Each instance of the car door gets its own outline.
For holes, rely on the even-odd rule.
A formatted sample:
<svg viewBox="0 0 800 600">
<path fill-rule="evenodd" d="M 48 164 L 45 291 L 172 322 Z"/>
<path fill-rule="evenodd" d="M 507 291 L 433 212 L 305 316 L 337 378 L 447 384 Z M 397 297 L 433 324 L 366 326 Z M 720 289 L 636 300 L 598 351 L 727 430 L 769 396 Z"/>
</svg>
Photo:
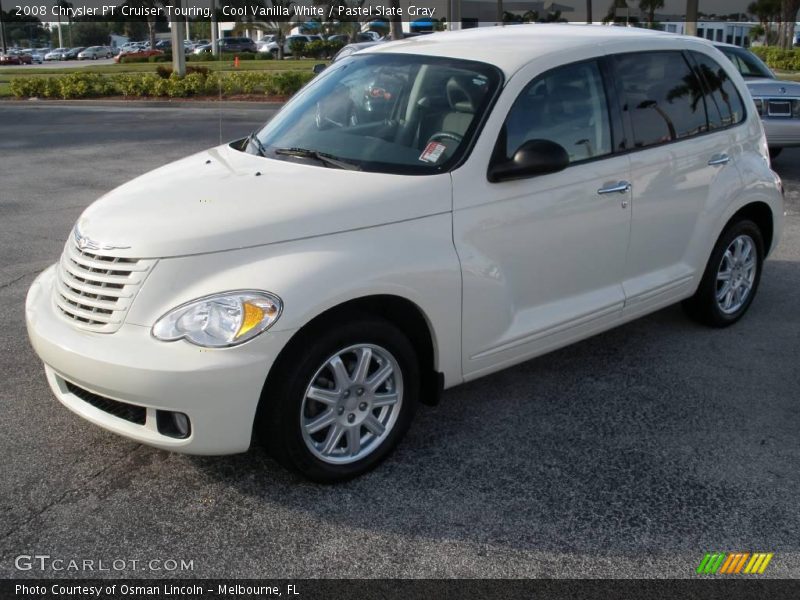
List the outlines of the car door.
<svg viewBox="0 0 800 600">
<path fill-rule="evenodd" d="M 610 326 L 620 318 L 624 302 L 622 283 L 631 217 L 628 156 L 613 153 L 621 141 L 611 137 L 619 116 L 610 109 L 609 93 L 599 60 L 589 60 L 557 67 L 529 81 L 513 103 L 498 134 L 493 160 L 508 160 L 525 141 L 537 139 L 551 140 L 565 147 L 571 164 L 561 172 L 496 183 L 488 182 L 486 167 L 454 170 L 454 240 L 462 265 L 463 288 L 462 365 L 467 380 L 547 351 Z"/>
<path fill-rule="evenodd" d="M 713 244 L 708 227 L 712 207 L 732 196 L 741 179 L 735 166 L 739 149 L 724 130 L 733 121 L 738 122 L 744 117 L 741 104 L 732 112 L 728 110 L 725 124 L 718 117 L 709 121 L 708 110 L 718 111 L 715 101 L 691 56 L 681 49 L 621 54 L 610 57 L 626 126 L 636 149 L 630 154 L 633 204 L 630 244 L 623 285 L 626 297 L 626 318 L 649 312 L 690 295 L 705 267 L 709 244 Z"/>
</svg>

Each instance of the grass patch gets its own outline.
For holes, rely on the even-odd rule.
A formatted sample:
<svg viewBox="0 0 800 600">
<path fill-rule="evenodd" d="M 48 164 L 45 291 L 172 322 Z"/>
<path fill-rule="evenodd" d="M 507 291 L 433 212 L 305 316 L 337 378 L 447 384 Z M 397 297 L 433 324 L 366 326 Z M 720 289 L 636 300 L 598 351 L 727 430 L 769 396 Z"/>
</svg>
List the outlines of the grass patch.
<svg viewBox="0 0 800 600">
<path fill-rule="evenodd" d="M 800 72 L 795 71 L 791 72 L 787 71 L 777 71 L 776 69 L 775 73 L 777 77 L 781 79 L 800 82 Z"/>
</svg>

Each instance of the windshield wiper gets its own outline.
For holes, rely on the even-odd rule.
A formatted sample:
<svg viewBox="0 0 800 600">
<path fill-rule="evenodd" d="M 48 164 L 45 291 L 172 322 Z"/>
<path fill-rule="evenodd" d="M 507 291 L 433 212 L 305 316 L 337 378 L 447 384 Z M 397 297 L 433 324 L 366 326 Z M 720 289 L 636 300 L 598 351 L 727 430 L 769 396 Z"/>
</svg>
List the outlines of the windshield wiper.
<svg viewBox="0 0 800 600">
<path fill-rule="evenodd" d="M 255 147 L 259 155 L 266 158 L 266 149 L 263 144 L 259 139 L 256 134 L 256 132 L 252 132 L 247 139 L 249 144 L 253 144 Z"/>
<path fill-rule="evenodd" d="M 345 161 L 331 155 L 313 150 L 298 148 L 279 148 L 274 150 L 275 155 L 281 155 L 292 156 L 302 158 L 310 158 L 322 163 L 327 166 L 337 168 L 349 170 L 360 170 L 360 166 L 352 162 Z"/>
</svg>

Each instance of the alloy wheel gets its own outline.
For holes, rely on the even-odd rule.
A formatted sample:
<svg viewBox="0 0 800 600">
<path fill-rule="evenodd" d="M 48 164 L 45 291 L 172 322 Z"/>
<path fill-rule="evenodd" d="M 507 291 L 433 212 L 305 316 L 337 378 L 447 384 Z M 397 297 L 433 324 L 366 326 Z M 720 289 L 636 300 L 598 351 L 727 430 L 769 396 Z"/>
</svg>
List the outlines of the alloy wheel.
<svg viewBox="0 0 800 600">
<path fill-rule="evenodd" d="M 738 312 L 746 302 L 752 290 L 756 277 L 758 267 L 756 245 L 750 235 L 742 234 L 735 238 L 730 244 L 724 253 L 717 272 L 716 283 L 716 299 L 719 309 L 725 314 L 729 315 Z"/>
<path fill-rule="evenodd" d="M 394 427 L 402 406 L 403 396 L 403 378 L 398 362 L 387 349 L 372 344 L 357 344 L 340 350 L 327 359 L 314 375 L 306 389 L 301 408 L 301 425 L 303 439 L 307 447 L 315 457 L 329 464 L 347 464 L 361 460 L 379 448 Z"/>
</svg>

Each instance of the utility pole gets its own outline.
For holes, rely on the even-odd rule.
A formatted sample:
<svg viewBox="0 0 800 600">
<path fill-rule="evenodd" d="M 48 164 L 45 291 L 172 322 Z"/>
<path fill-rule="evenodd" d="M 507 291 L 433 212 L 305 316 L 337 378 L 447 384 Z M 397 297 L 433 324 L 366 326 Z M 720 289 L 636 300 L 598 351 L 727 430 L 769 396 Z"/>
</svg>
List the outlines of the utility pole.
<svg viewBox="0 0 800 600">
<path fill-rule="evenodd" d="M 449 0 L 448 5 L 449 10 L 448 21 L 448 29 L 452 31 L 461 29 L 461 21 L 460 0 Z"/>
<path fill-rule="evenodd" d="M 2 1 L 0 0 L 0 53 L 5 54 L 7 50 L 6 40 L 5 35 L 5 24 L 3 20 L 3 16 Z"/>
<path fill-rule="evenodd" d="M 186 72 L 185 50 L 183 41 L 184 37 L 184 20 L 174 16 L 175 20 L 171 22 L 171 37 L 172 51 L 173 73 L 183 77 Z M 180 0 L 173 0 L 172 6 L 176 8 L 180 8 Z"/>
<path fill-rule="evenodd" d="M 699 0 L 687 0 L 686 9 L 686 26 L 685 31 L 686 35 L 695 36 L 697 35 L 697 24 L 699 8 Z"/>
<path fill-rule="evenodd" d="M 212 55 L 216 57 L 219 53 L 218 36 L 218 27 L 216 11 L 216 0 L 211 0 L 211 20 L 210 27 L 211 39 Z"/>
</svg>

